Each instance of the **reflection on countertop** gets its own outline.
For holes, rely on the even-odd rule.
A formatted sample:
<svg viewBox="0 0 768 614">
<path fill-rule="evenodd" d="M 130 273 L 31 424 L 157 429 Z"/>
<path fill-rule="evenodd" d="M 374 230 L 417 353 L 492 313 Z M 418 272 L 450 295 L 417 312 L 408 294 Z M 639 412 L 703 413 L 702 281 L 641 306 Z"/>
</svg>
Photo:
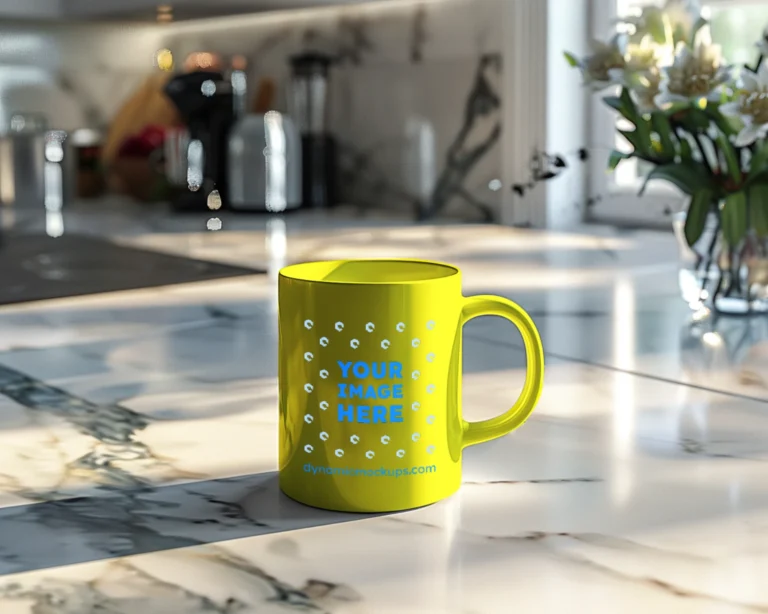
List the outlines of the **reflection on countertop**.
<svg viewBox="0 0 768 614">
<path fill-rule="evenodd" d="M 726 613 L 768 611 L 765 464 L 768 460 L 767 331 L 762 320 L 707 319 L 696 323 L 678 296 L 674 240 L 671 234 L 586 227 L 568 234 L 475 225 L 415 225 L 408 220 L 353 212 L 222 218 L 222 231 L 206 232 L 206 216 L 172 217 L 158 209 L 109 208 L 65 212 L 65 232 L 110 235 L 123 244 L 248 267 L 265 267 L 273 273 L 3 307 L 0 313 L 0 611 L 25 614 L 97 612 L 163 614 L 171 612 L 498 613 L 513 607 L 519 612 Z M 539 409 L 518 433 L 466 451 L 463 490 L 447 502 L 411 512 L 363 518 L 305 508 L 280 496 L 276 486 L 276 305 L 274 272 L 285 263 L 311 259 L 387 256 L 427 257 L 460 265 L 466 294 L 493 292 L 512 298 L 532 312 L 548 352 L 546 386 Z M 467 419 L 485 418 L 506 407 L 523 384 L 525 358 L 510 325 L 489 317 L 466 326 L 463 394 Z"/>
</svg>

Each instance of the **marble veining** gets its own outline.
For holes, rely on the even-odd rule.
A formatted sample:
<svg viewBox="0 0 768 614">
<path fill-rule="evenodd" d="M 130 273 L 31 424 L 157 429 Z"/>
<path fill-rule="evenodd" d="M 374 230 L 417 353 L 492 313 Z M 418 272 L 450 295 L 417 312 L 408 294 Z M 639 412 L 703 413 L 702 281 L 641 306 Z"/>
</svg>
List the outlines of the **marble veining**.
<svg viewBox="0 0 768 614">
<path fill-rule="evenodd" d="M 499 293 L 529 308 L 541 331 L 547 353 L 546 383 L 539 408 L 518 433 L 465 451 L 463 484 L 456 496 L 431 507 L 390 515 L 354 516 L 306 508 L 282 496 L 277 488 L 275 278 L 267 275 L 0 307 L 0 610 L 5 614 L 167 614 L 171 612 L 465 613 L 534 612 L 725 614 L 768 612 L 768 490 L 764 487 L 768 448 L 768 407 L 759 381 L 768 381 L 761 326 L 722 321 L 693 323 L 677 302 L 673 237 L 641 231 L 619 235 L 594 227 L 567 234 L 474 225 L 410 225 L 398 218 L 344 217 L 342 211 L 268 219 L 230 218 L 225 232 L 196 231 L 195 220 L 169 218 L 160 210 L 140 219 L 130 207 L 110 209 L 102 224 L 75 209 L 65 213 L 66 227 L 98 227 L 130 245 L 275 270 L 280 264 L 313 258 L 409 256 L 451 261 L 462 268 L 466 294 Z M 468 421 L 490 417 L 507 408 L 523 385 L 525 358 L 513 327 L 499 319 L 469 323 L 464 334 L 463 412 Z"/>
<path fill-rule="evenodd" d="M 428 39 L 427 20 L 427 10 L 425 6 L 422 5 L 415 7 L 411 32 L 410 59 L 412 63 L 417 63 L 422 61 L 424 56 L 424 47 Z"/>
<path fill-rule="evenodd" d="M 425 216 L 430 217 L 441 212 L 452 198 L 459 198 L 479 210 L 485 222 L 493 222 L 496 216 L 492 208 L 476 197 L 465 185 L 466 178 L 478 162 L 491 150 L 501 137 L 502 127 L 498 112 L 501 107 L 501 101 L 497 86 L 500 76 L 502 59 L 500 54 L 486 54 L 480 57 L 473 86 L 467 98 L 464 115 L 460 129 L 448 148 L 444 170 L 438 178 Z M 491 121 L 490 129 L 482 127 Z"/>
<path fill-rule="evenodd" d="M 416 0 L 412 2 L 378 2 L 328 7 L 320 10 L 288 12 L 272 16 L 243 16 L 203 28 L 169 28 L 161 43 L 179 57 L 202 47 L 225 55 L 245 54 L 250 64 L 249 77 L 255 93 L 267 79 L 276 85 L 273 109 L 287 113 L 291 57 L 302 52 L 320 52 L 335 58 L 329 73 L 327 129 L 339 144 L 340 199 L 343 203 L 433 217 L 453 216 L 469 220 L 491 220 L 498 216 L 502 192 L 487 186 L 501 177 L 500 127 L 501 87 L 500 52 L 503 46 L 503 0 L 451 0 L 447 2 Z"/>
</svg>

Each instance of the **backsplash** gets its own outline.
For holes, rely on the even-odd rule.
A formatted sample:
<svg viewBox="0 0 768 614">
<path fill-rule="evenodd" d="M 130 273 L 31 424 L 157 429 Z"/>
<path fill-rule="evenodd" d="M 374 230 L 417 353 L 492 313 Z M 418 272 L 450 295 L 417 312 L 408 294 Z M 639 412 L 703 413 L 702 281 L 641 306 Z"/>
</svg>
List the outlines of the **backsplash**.
<svg viewBox="0 0 768 614">
<path fill-rule="evenodd" d="M 29 23 L 0 22 L 0 126 L 7 126 L 14 111 L 43 113 L 53 128 L 71 130 L 82 127 L 106 128 L 123 102 L 156 69 L 153 62 L 158 49 L 170 48 L 179 65 L 187 54 L 202 50 L 248 57 L 251 97 L 265 78 L 277 85 L 272 108 L 285 112 L 290 56 L 305 50 L 324 51 L 340 58 L 330 75 L 330 130 L 340 143 L 341 196 L 345 202 L 367 207 L 407 209 L 424 216 L 432 212 L 459 216 L 468 220 L 498 219 L 501 197 L 501 87 L 502 3 L 506 0 L 392 0 L 363 5 L 287 11 L 160 25 Z"/>
<path fill-rule="evenodd" d="M 153 58 L 163 32 L 153 25 L 73 24 L 1 22 L 0 30 L 0 127 L 6 128 L 13 112 L 43 113 L 52 128 L 71 130 L 83 127 L 97 128 L 107 126 L 120 104 L 142 81 L 152 69 Z"/>
<path fill-rule="evenodd" d="M 458 215 L 470 220 L 497 218 L 500 204 L 501 151 L 500 147 L 501 11 L 501 0 L 445 0 L 441 2 L 394 2 L 248 16 L 177 24 L 168 29 L 163 42 L 180 59 L 193 51 L 209 50 L 225 55 L 242 54 L 249 59 L 251 89 L 255 89 L 261 79 L 272 79 L 277 85 L 274 109 L 285 110 L 285 94 L 290 74 L 289 57 L 303 50 L 325 51 L 341 59 L 332 70 L 330 86 L 330 129 L 340 143 L 343 200 L 368 207 L 407 208 Z"/>
</svg>

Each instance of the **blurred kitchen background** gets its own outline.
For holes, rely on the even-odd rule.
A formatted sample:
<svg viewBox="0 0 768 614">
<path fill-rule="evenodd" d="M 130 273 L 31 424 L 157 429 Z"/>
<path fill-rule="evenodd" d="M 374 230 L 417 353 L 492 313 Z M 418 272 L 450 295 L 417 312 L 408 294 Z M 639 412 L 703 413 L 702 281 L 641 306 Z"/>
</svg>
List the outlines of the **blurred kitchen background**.
<svg viewBox="0 0 768 614">
<path fill-rule="evenodd" d="M 37 222 L 44 202 L 49 235 L 64 232 L 59 213 L 69 202 L 102 206 L 105 202 L 168 203 L 175 212 L 275 212 L 348 206 L 367 211 L 391 211 L 416 219 L 445 219 L 564 229 L 589 220 L 669 226 L 669 214 L 681 208 L 678 194 L 660 193 L 640 207 L 635 199 L 639 173 L 628 163 L 616 175 L 605 175 L 605 159 L 615 140 L 613 118 L 580 86 L 580 76 L 563 62 L 562 49 L 584 52 L 593 33 L 609 30 L 610 16 L 648 1 L 621 0 L 593 3 L 583 0 L 229 0 L 222 2 L 183 0 L 168 4 L 138 0 L 39 0 L 22 3 L 6 0 L 0 3 L 0 193 L 3 228 Z M 751 57 L 768 14 L 766 5 L 707 2 L 715 37 L 734 60 Z M 218 217 L 207 228 L 218 230 Z"/>
<path fill-rule="evenodd" d="M 573 113 L 584 112 L 578 76 L 561 63 L 562 37 L 548 50 L 547 23 L 555 14 L 535 4 L 489 0 L 289 1 L 277 0 L 181 1 L 166 5 L 138 0 L 41 0 L 22 4 L 9 0 L 0 5 L 0 126 L 2 130 L 0 192 L 7 216 L 12 207 L 17 225 L 26 207 L 38 207 L 43 192 L 49 214 L 72 201 L 92 201 L 95 208 L 106 198 L 118 197 L 146 203 L 170 202 L 176 211 L 216 210 L 277 211 L 351 204 L 358 208 L 394 210 L 422 219 L 440 216 L 463 220 L 544 224 L 549 216 L 576 221 L 586 196 L 582 171 L 564 179 L 559 188 L 574 195 L 560 212 L 512 210 L 512 182 L 527 180 L 535 148 L 544 146 L 548 127 L 558 131 L 560 144 L 573 150 L 584 145 L 583 125 L 576 123 L 562 134 L 563 117 L 549 117 L 541 103 L 548 79 L 573 89 Z M 586 1 L 569 0 L 559 3 L 586 26 Z M 586 29 L 574 28 L 575 37 L 586 39 Z"/>
</svg>

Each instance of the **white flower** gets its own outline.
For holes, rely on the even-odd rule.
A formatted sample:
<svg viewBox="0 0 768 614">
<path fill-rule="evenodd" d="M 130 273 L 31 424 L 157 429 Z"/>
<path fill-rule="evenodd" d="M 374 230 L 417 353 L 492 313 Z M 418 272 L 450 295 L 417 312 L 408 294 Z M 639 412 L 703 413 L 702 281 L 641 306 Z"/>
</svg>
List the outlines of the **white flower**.
<svg viewBox="0 0 768 614">
<path fill-rule="evenodd" d="M 647 37 L 639 44 L 629 44 L 626 56 L 626 65 L 622 68 L 614 68 L 609 71 L 609 76 L 613 82 L 629 90 L 641 112 L 649 112 L 657 109 L 655 98 L 660 93 L 661 71 L 659 67 L 661 60 L 659 56 L 660 50 L 659 46 L 652 43 Z"/>
<path fill-rule="evenodd" d="M 660 88 L 662 92 L 654 99 L 659 108 L 676 102 L 686 102 L 706 99 L 715 101 L 719 99 L 722 87 L 731 77 L 731 68 L 722 63 L 720 47 L 715 45 L 698 44 L 693 50 L 684 45 L 679 45 L 673 64 L 663 70 L 663 75 Z"/>
<path fill-rule="evenodd" d="M 761 40 L 756 44 L 759 50 L 761 55 L 768 56 L 768 27 L 763 32 L 763 36 Z"/>
<path fill-rule="evenodd" d="M 576 60 L 576 64 L 581 71 L 584 85 L 588 86 L 597 91 L 604 89 L 615 84 L 613 71 L 618 70 L 623 71 L 626 66 L 626 58 L 628 38 L 625 34 L 617 34 L 607 43 L 593 40 L 590 45 L 591 54 L 579 60 Z"/>
<path fill-rule="evenodd" d="M 630 44 L 627 46 L 626 59 L 626 70 L 631 73 L 644 72 L 652 70 L 658 70 L 659 64 L 661 60 L 662 48 L 652 43 L 651 39 L 647 38 L 637 44 Z"/>
<path fill-rule="evenodd" d="M 645 6 L 639 14 L 635 16 L 621 19 L 620 22 L 632 26 L 632 40 L 637 41 L 650 35 L 657 44 L 673 45 L 682 41 L 693 43 L 692 39 L 695 26 L 702 17 L 701 6 L 699 0 L 667 0 L 663 7 L 651 5 Z"/>
<path fill-rule="evenodd" d="M 636 80 L 630 88 L 630 92 L 641 113 L 649 112 L 659 109 L 655 101 L 661 92 L 661 86 L 662 78 L 660 70 L 651 70 L 636 75 Z"/>
<path fill-rule="evenodd" d="M 742 73 L 740 86 L 737 90 L 737 98 L 732 102 L 721 106 L 720 110 L 725 116 L 738 117 L 743 122 L 744 127 L 736 138 L 735 142 L 736 146 L 741 147 L 749 145 L 759 139 L 765 138 L 768 134 L 768 66 L 764 62 L 756 74 L 748 71 Z"/>
</svg>

